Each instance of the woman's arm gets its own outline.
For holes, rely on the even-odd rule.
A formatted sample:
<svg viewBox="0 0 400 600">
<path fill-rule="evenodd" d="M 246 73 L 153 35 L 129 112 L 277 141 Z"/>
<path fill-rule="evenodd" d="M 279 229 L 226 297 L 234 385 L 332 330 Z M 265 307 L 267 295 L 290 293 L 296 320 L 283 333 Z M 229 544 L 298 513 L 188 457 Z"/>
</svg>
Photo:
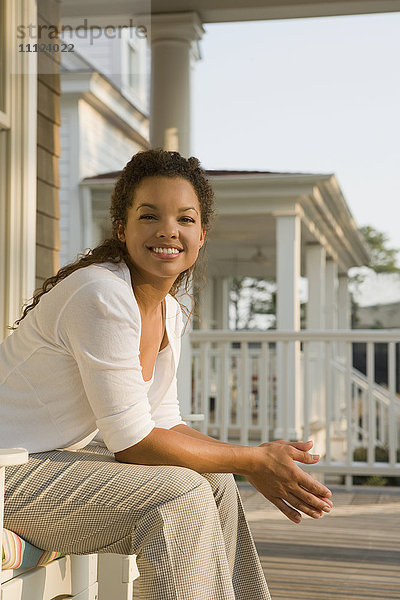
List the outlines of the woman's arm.
<svg viewBox="0 0 400 600">
<path fill-rule="evenodd" d="M 170 431 L 176 431 L 184 434 L 194 438 L 201 439 L 201 440 L 216 443 L 220 445 L 223 444 L 231 445 L 211 437 L 206 435 L 184 424 L 180 424 L 170 428 Z"/>
<path fill-rule="evenodd" d="M 250 483 L 290 519 L 295 522 L 302 520 L 298 510 L 315 518 L 321 517 L 324 511 L 328 512 L 332 505 L 329 499 L 331 491 L 302 470 L 294 461 L 312 464 L 318 462 L 320 456 L 312 456 L 307 452 L 312 446 L 312 442 L 303 443 L 275 442 L 266 443 L 255 447 L 241 446 L 202 439 L 176 431 L 155 427 L 147 436 L 138 443 L 120 452 L 115 453 L 116 460 L 123 462 L 146 465 L 174 465 L 189 468 L 200 473 L 218 472 L 223 473 L 234 473 L 246 476 Z"/>
</svg>

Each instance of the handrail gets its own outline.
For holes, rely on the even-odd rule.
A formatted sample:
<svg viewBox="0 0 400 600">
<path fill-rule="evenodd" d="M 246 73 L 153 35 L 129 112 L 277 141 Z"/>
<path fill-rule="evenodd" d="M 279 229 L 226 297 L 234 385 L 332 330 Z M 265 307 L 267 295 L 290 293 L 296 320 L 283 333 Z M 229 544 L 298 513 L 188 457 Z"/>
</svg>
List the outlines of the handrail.
<svg viewBox="0 0 400 600">
<path fill-rule="evenodd" d="M 305 330 L 293 331 L 281 330 L 255 331 L 245 330 L 241 331 L 217 330 L 192 330 L 189 335 L 192 342 L 210 341 L 215 342 L 244 341 L 259 342 L 266 341 L 270 342 L 311 341 L 318 341 L 322 342 L 326 341 L 359 342 L 400 342 L 400 329 L 386 330 L 364 330 Z"/>
</svg>

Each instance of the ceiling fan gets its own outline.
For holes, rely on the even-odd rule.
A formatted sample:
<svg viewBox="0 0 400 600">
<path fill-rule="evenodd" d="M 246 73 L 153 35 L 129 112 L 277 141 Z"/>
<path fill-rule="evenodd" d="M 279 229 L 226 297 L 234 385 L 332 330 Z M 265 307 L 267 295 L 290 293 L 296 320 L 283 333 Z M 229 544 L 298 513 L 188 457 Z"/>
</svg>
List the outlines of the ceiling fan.
<svg viewBox="0 0 400 600">
<path fill-rule="evenodd" d="M 236 254 L 230 258 L 218 259 L 221 261 L 227 261 L 235 263 L 233 264 L 242 263 L 247 263 L 268 264 L 272 262 L 262 251 L 261 247 L 258 246 L 255 253 L 251 257 L 247 258 L 242 258 Z"/>
</svg>

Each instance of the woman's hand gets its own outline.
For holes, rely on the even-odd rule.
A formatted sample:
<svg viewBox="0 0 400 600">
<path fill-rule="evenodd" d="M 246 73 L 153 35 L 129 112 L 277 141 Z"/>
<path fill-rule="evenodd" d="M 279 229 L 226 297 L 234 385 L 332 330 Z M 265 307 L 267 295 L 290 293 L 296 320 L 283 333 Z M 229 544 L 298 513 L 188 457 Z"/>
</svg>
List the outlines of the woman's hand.
<svg viewBox="0 0 400 600">
<path fill-rule="evenodd" d="M 292 521 L 298 524 L 301 520 L 300 511 L 314 518 L 318 518 L 331 509 L 332 503 L 329 499 L 332 494 L 330 490 L 301 469 L 294 461 L 298 461 L 307 464 L 315 464 L 320 459 L 319 455 L 311 455 L 307 451 L 311 449 L 313 442 L 288 442 L 281 440 L 273 442 L 264 443 L 254 448 L 255 459 L 250 472 L 245 474 L 250 483 Z"/>
</svg>

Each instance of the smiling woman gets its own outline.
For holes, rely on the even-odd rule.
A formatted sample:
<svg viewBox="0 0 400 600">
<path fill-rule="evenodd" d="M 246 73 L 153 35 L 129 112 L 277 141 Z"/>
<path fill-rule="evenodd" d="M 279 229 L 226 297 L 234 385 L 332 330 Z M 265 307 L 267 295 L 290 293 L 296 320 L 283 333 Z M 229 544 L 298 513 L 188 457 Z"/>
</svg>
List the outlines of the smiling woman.
<svg viewBox="0 0 400 600">
<path fill-rule="evenodd" d="M 25 307 L 21 318 L 16 321 L 15 326 L 36 306 L 42 296 L 57 284 L 75 271 L 93 264 L 102 264 L 110 261 L 126 263 L 133 278 L 137 277 L 140 282 L 140 254 L 143 258 L 143 248 L 137 248 L 140 252 L 138 256 L 131 254 L 124 240 L 125 229 L 134 225 L 139 219 L 143 222 L 159 222 L 160 216 L 157 212 L 172 201 L 179 211 L 179 223 L 193 223 L 199 235 L 197 249 L 191 245 L 190 252 L 186 252 L 184 261 L 178 260 L 183 266 L 176 275 L 168 291 L 171 296 L 175 297 L 178 290 L 182 289 L 189 294 L 191 278 L 196 278 L 201 266 L 197 260 L 198 252 L 205 242 L 205 234 L 211 227 L 214 216 L 214 193 L 197 158 L 184 159 L 179 153 L 154 149 L 138 153 L 132 157 L 123 170 L 113 190 L 110 211 L 112 226 L 112 236 L 85 255 L 80 255 L 76 261 L 63 267 L 56 275 L 47 279 L 43 284 L 42 288 L 36 291 L 30 304 Z M 185 305 L 180 305 L 183 312 L 187 312 Z M 135 235 L 143 230 L 135 230 Z M 190 265 L 190 256 L 194 259 Z"/>
<path fill-rule="evenodd" d="M 136 154 L 126 166 L 116 184 L 111 201 L 113 236 L 46 281 L 26 308 L 13 333 L 0 345 L 0 438 L 4 447 L 23 446 L 31 453 L 28 464 L 7 468 L 5 499 L 5 525 L 39 548 L 69 554 L 104 552 L 137 555 L 140 595 L 143 600 L 270 599 L 269 591 L 232 473 L 246 476 L 252 485 L 294 522 L 300 522 L 300 511 L 317 519 L 331 509 L 330 490 L 302 471 L 294 462 L 315 463 L 319 458 L 308 454 L 310 443 L 271 442 L 253 448 L 220 442 L 189 427 L 181 419 L 177 389 L 177 371 L 183 322 L 180 307 L 174 295 L 191 278 L 213 216 L 213 192 L 196 158 L 185 159 L 176 152 L 152 150 Z"/>
</svg>

